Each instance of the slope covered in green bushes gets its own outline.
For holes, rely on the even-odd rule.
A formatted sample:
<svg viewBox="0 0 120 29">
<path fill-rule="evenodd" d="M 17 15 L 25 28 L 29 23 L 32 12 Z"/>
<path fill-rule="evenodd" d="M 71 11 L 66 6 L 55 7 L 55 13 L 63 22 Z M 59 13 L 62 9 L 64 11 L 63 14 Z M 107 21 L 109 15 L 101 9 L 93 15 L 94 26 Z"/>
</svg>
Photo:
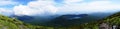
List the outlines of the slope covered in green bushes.
<svg viewBox="0 0 120 29">
<path fill-rule="evenodd" d="M 24 23 L 20 21 L 15 18 L 10 18 L 6 16 L 0 15 L 0 29 L 54 29 L 51 27 L 40 26 L 36 26 Z"/>
</svg>

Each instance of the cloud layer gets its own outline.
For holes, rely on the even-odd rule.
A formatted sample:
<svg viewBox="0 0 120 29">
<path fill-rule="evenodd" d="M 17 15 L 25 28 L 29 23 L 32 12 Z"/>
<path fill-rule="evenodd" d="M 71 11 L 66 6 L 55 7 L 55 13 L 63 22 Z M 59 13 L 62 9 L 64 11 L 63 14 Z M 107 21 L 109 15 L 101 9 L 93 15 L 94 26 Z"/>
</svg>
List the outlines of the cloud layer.
<svg viewBox="0 0 120 29">
<path fill-rule="evenodd" d="M 100 2 L 100 0 L 96 1 L 98 0 L 89 1 L 91 2 L 86 2 L 83 0 L 64 0 L 63 3 L 58 3 L 60 2 L 57 3 L 53 0 L 37 0 L 39 1 L 34 1 L 30 2 L 26 5 L 19 5 L 14 7 L 13 10 L 14 14 L 17 15 L 49 15 L 62 14 L 75 14 L 88 13 L 101 12 L 111 12 L 120 11 L 120 4 L 116 3 L 112 2 L 114 1 L 105 0 L 101 0 Z"/>
<path fill-rule="evenodd" d="M 16 5 L 20 3 L 16 2 L 15 2 L 11 0 L 0 0 L 0 6 L 12 5 Z"/>
<path fill-rule="evenodd" d="M 12 10 L 8 10 L 4 8 L 0 8 L 0 14 L 5 14 L 3 15 L 9 16 L 13 14 L 13 11 Z"/>
</svg>

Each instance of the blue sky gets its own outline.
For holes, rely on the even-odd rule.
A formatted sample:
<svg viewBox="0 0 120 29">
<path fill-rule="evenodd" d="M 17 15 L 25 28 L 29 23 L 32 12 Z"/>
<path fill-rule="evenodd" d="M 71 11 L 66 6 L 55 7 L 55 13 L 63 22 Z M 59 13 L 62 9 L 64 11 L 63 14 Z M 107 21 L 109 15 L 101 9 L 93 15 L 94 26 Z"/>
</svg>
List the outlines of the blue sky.
<svg viewBox="0 0 120 29">
<path fill-rule="evenodd" d="M 0 6 L 1 8 L 11 8 L 17 5 L 22 4 L 22 5 L 27 5 L 27 3 L 31 2 L 31 1 L 36 1 L 36 0 L 0 0 L 0 1 L 3 1 L 3 2 L 0 3 L 5 3 L 5 2 L 9 2 L 15 4 L 15 5 L 9 4 L 7 3 L 5 5 L 2 5 Z M 4 1 L 6 1 L 4 2 Z M 16 2 L 14 3 L 14 2 Z"/>
<path fill-rule="evenodd" d="M 102 12 L 115 12 L 120 11 L 120 3 L 119 5 L 120 1 L 119 3 L 120 0 L 0 0 L 0 14 L 11 15 L 11 14 L 18 15 L 39 15 L 37 14 L 42 15 L 47 15 L 45 14 L 49 15 L 62 14 L 78 14 L 87 13 Z"/>
</svg>

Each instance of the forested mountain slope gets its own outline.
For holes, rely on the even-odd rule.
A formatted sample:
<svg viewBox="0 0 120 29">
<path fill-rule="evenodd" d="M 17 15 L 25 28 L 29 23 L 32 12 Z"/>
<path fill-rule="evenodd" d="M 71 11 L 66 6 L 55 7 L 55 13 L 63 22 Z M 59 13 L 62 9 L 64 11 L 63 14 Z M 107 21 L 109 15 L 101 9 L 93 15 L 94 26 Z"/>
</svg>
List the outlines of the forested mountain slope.
<svg viewBox="0 0 120 29">
<path fill-rule="evenodd" d="M 32 25 L 22 22 L 15 18 L 11 18 L 6 16 L 0 15 L 0 29 L 99 29 L 100 24 L 102 23 L 106 23 L 110 26 L 114 25 L 118 25 L 119 27 L 120 23 L 120 12 L 116 13 L 112 15 L 105 18 L 101 19 L 97 21 L 93 21 L 86 23 L 74 25 L 72 25 L 64 27 L 59 27 L 53 26 L 55 27 L 42 26 Z"/>
<path fill-rule="evenodd" d="M 110 29 L 111 28 L 113 24 L 114 25 L 118 26 L 119 29 L 120 21 L 120 12 L 119 12 L 117 13 L 116 13 L 112 15 L 102 19 L 97 21 L 90 22 L 78 25 L 74 25 L 69 28 L 76 29 L 99 29 L 101 25 L 99 24 L 103 23 L 107 23 L 105 24 L 109 25 Z"/>
</svg>

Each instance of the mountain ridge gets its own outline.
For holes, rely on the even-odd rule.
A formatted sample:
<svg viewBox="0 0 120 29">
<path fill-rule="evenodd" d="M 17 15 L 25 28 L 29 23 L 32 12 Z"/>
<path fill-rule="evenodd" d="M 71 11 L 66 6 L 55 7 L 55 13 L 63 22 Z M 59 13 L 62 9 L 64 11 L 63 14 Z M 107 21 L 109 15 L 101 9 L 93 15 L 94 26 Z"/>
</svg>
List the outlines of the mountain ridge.
<svg viewBox="0 0 120 29">
<path fill-rule="evenodd" d="M 101 23 L 107 23 L 111 28 L 113 24 L 114 25 L 117 25 L 116 29 L 120 29 L 119 26 L 120 28 L 119 24 L 120 26 L 120 12 L 118 12 L 114 14 L 109 16 L 97 21 L 90 22 L 82 24 L 76 26 L 76 25 L 71 26 L 71 28 L 82 29 L 99 29 L 101 27 L 99 27 Z"/>
</svg>

